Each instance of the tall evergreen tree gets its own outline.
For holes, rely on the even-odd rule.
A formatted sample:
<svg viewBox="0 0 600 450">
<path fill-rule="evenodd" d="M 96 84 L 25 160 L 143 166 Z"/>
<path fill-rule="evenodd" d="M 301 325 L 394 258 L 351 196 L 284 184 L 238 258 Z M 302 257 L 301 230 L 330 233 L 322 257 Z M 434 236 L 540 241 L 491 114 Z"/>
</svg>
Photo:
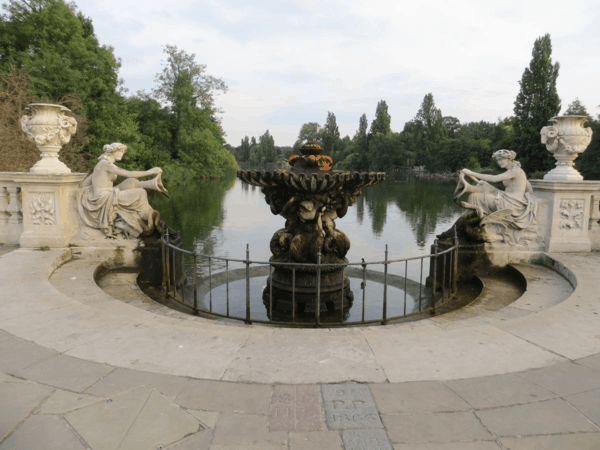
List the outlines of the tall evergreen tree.
<svg viewBox="0 0 600 450">
<path fill-rule="evenodd" d="M 418 112 L 413 120 L 415 131 L 415 138 L 417 139 L 416 152 L 416 165 L 425 165 L 428 169 L 432 170 L 435 160 L 435 155 L 442 140 L 446 138 L 446 130 L 444 126 L 442 113 L 440 109 L 436 107 L 432 93 L 425 94 L 425 96 Z"/>
<path fill-rule="evenodd" d="M 556 83 L 560 66 L 558 62 L 553 64 L 551 57 L 552 49 L 550 35 L 546 34 L 535 41 L 532 53 L 532 57 L 529 67 L 525 69 L 520 84 L 521 88 L 514 104 L 515 119 L 514 124 L 516 150 L 526 172 L 543 171 L 550 170 L 554 165 L 552 156 L 540 142 L 540 131 L 542 127 L 546 126 L 551 118 L 559 113 L 561 106 L 561 102 L 556 89 Z"/>
<path fill-rule="evenodd" d="M 271 163 L 275 161 L 276 157 L 276 153 L 275 148 L 274 139 L 272 135 L 271 136 L 268 129 L 264 134 L 259 137 L 259 140 L 262 154 L 266 163 Z"/>
<path fill-rule="evenodd" d="M 328 112 L 326 122 L 323 128 L 322 133 L 322 140 L 324 153 L 328 155 L 334 155 L 337 149 L 336 147 L 340 138 L 340 134 L 335 115 L 333 112 Z"/>
<path fill-rule="evenodd" d="M 359 120 L 359 127 L 354 137 L 354 143 L 356 146 L 356 156 L 353 163 L 355 165 L 354 169 L 368 171 L 369 167 L 369 160 L 368 155 L 369 149 L 368 122 L 366 113 L 363 113 Z"/>
<path fill-rule="evenodd" d="M 245 162 L 249 161 L 250 155 L 250 141 L 248 136 L 246 136 L 241 140 L 240 157 L 241 161 Z"/>
<path fill-rule="evenodd" d="M 589 117 L 589 114 L 586 108 L 581 102 L 578 97 L 574 101 L 569 104 L 567 109 L 564 114 L 567 115 L 584 115 Z"/>
<path fill-rule="evenodd" d="M 385 100 L 380 100 L 377 105 L 375 114 L 375 118 L 371 125 L 370 133 L 374 135 L 374 134 L 379 133 L 386 134 L 391 131 L 391 117 L 388 111 L 388 106 Z"/>
</svg>

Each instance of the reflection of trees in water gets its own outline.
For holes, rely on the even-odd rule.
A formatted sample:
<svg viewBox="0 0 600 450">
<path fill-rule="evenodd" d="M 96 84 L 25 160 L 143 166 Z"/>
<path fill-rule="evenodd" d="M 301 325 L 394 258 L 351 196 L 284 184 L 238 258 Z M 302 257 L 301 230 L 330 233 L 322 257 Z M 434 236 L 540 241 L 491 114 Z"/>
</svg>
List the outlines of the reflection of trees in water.
<svg viewBox="0 0 600 450">
<path fill-rule="evenodd" d="M 462 209 L 452 201 L 452 193 L 455 186 L 453 181 L 445 181 L 422 179 L 418 177 L 402 175 L 403 176 L 391 176 L 381 184 L 365 189 L 361 195 L 369 208 L 372 220 L 372 230 L 375 235 L 380 235 L 384 229 L 388 204 L 393 203 L 404 212 L 419 245 L 424 246 L 428 236 L 432 234 L 435 230 L 439 220 L 449 219 Z"/>
<path fill-rule="evenodd" d="M 357 219 L 358 223 L 362 225 L 364 217 L 364 206 L 365 200 L 363 195 L 362 195 L 358 197 L 356 205 L 357 211 Z"/>
<path fill-rule="evenodd" d="M 223 210 L 223 201 L 226 191 L 235 185 L 236 177 L 214 181 L 199 181 L 189 186 L 178 186 L 170 191 L 170 198 L 153 194 L 150 199 L 151 206 L 160 212 L 162 219 L 171 227 L 182 232 L 183 245 L 185 249 L 191 250 L 196 240 L 205 242 L 205 251 L 212 252 L 217 240 L 210 236 L 214 228 L 222 225 L 226 215 Z"/>
</svg>

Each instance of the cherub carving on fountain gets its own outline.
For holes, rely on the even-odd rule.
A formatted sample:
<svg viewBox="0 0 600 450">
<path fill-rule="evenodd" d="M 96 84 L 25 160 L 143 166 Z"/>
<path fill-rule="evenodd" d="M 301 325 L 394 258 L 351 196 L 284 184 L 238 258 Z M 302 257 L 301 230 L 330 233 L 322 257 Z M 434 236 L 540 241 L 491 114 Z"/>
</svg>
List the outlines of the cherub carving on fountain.
<svg viewBox="0 0 600 450">
<path fill-rule="evenodd" d="M 482 174 L 464 168 L 460 171 L 458 184 L 454 194 L 455 202 L 464 194 L 469 193 L 468 199 L 459 204 L 469 210 L 459 218 L 455 225 L 459 234 L 476 241 L 497 242 L 514 245 L 530 240 L 532 236 L 526 236 L 522 233 L 535 222 L 537 210 L 537 199 L 533 195 L 533 189 L 519 163 L 515 161 L 516 153 L 511 150 L 502 150 L 495 151 L 493 158 L 501 168 L 506 169 L 504 173 L 496 175 Z M 501 182 L 506 186 L 504 191 L 498 189 L 490 184 Z M 438 237 L 442 238 L 450 237 L 453 233 L 452 228 Z M 471 185 L 464 177 L 472 179 L 477 184 Z"/>
<path fill-rule="evenodd" d="M 168 194 L 161 181 L 162 169 L 157 167 L 151 169 L 147 171 L 129 171 L 118 167 L 115 163 L 122 159 L 127 150 L 127 146 L 118 142 L 104 146 L 104 154 L 100 156 L 92 174 L 85 179 L 78 195 L 78 210 L 82 231 L 81 235 L 85 239 L 95 234 L 99 237 L 104 237 L 110 239 L 128 239 L 151 235 L 156 231 L 161 231 L 160 214 L 151 207 L 149 203 L 146 190 L 152 190 Z M 127 178 L 117 186 L 112 185 L 119 175 Z M 153 179 L 142 182 L 137 179 L 152 175 L 158 175 Z"/>
</svg>

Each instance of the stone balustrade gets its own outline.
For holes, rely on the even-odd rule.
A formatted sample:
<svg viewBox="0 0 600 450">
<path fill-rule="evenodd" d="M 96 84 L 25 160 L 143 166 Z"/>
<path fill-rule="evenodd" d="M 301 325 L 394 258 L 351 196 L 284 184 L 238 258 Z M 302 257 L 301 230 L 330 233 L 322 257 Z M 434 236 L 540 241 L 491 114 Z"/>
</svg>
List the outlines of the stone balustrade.
<svg viewBox="0 0 600 450">
<path fill-rule="evenodd" d="M 22 194 L 20 185 L 14 180 L 13 173 L 0 172 L 0 243 L 6 245 L 15 245 L 19 243 L 19 239 L 23 231 Z"/>
<path fill-rule="evenodd" d="M 0 243 L 6 245 L 19 245 L 26 248 L 37 248 L 41 247 L 60 248 L 68 246 L 72 237 L 79 231 L 79 222 L 77 216 L 76 193 L 86 174 L 73 173 L 63 174 L 44 174 L 28 172 L 0 172 Z"/>
</svg>

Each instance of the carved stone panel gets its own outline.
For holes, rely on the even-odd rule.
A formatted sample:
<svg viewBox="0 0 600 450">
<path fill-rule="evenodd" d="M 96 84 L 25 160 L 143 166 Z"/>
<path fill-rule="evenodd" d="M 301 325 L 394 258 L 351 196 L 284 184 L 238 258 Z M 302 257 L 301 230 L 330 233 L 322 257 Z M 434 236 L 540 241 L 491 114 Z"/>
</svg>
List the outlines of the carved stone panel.
<svg viewBox="0 0 600 450">
<path fill-rule="evenodd" d="M 583 221 L 585 200 L 581 199 L 564 199 L 560 201 L 559 208 L 559 219 L 558 228 L 562 230 L 579 230 L 583 229 Z"/>
<path fill-rule="evenodd" d="M 56 223 L 54 194 L 47 192 L 36 192 L 31 194 L 30 206 L 31 220 L 32 225 L 55 225 Z"/>
</svg>

